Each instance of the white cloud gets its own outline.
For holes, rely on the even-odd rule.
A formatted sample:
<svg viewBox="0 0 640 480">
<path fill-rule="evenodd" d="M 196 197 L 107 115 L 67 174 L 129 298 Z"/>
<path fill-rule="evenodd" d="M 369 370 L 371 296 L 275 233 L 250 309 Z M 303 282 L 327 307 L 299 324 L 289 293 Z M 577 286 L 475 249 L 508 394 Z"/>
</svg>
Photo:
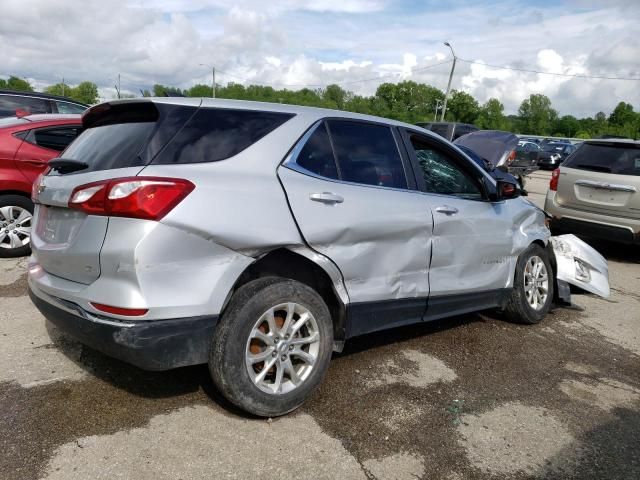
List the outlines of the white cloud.
<svg viewBox="0 0 640 480">
<path fill-rule="evenodd" d="M 114 78 L 121 72 L 124 91 L 135 93 L 158 82 L 185 88 L 196 83 L 210 83 L 210 71 L 200 63 L 215 65 L 219 82 L 259 82 L 282 86 L 341 84 L 358 93 L 371 94 L 381 81 L 417 80 L 445 89 L 451 63 L 424 70 L 450 58 L 450 50 L 441 43 L 449 38 L 462 59 L 557 73 L 640 77 L 640 41 L 634 37 L 640 12 L 640 3 L 623 1 L 586 5 L 569 0 L 542 8 L 500 0 L 476 4 L 444 3 L 408 7 L 385 0 L 235 0 L 3 0 L 0 18 L 0 76 L 12 74 L 28 77 L 39 87 L 65 79 L 72 84 L 86 79 L 96 82 L 105 98 L 113 94 Z M 452 88 L 467 90 L 483 102 L 492 96 L 501 99 L 508 112 L 515 112 L 521 101 L 531 93 L 546 93 L 560 112 L 589 116 L 600 110 L 609 112 L 622 99 L 640 107 L 638 82 L 592 80 L 501 70 L 460 61 L 457 65 Z"/>
</svg>

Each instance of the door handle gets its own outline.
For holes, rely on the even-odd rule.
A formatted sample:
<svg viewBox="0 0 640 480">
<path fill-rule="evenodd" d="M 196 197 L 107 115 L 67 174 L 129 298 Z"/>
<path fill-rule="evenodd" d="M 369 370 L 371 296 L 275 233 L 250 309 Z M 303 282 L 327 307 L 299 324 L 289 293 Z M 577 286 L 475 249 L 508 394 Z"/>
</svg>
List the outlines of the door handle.
<svg viewBox="0 0 640 480">
<path fill-rule="evenodd" d="M 445 214 L 446 215 L 453 215 L 458 213 L 460 211 L 456 208 L 451 206 L 445 205 L 435 208 L 436 212 Z"/>
<path fill-rule="evenodd" d="M 310 194 L 310 200 L 322 203 L 329 204 L 334 204 L 341 203 L 345 200 L 342 196 L 328 192 L 323 192 L 321 193 L 314 193 Z"/>
</svg>

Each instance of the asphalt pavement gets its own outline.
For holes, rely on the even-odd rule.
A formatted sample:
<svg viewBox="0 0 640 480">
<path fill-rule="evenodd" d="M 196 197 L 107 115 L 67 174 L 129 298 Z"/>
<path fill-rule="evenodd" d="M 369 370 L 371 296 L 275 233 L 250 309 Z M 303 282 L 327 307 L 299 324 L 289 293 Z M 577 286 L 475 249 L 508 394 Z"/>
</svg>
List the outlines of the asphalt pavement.
<svg viewBox="0 0 640 480">
<path fill-rule="evenodd" d="M 408 479 L 640 479 L 640 249 L 604 243 L 593 244 L 609 261 L 612 296 L 607 300 L 582 292 L 573 292 L 574 307 L 555 310 L 537 326 L 508 324 L 495 312 L 468 315 L 361 337 L 349 342 L 344 352 L 334 357 L 323 385 L 304 407 L 288 416 L 271 420 L 249 418 L 224 403 L 213 387 L 205 365 L 160 373 L 144 372 L 79 345 L 48 325 L 26 297 L 26 260 L 0 260 L 0 478 L 8 480 L 41 479 L 206 479 L 219 478 Z M 535 172 L 528 183 L 529 198 L 542 207 L 550 172 Z"/>
</svg>

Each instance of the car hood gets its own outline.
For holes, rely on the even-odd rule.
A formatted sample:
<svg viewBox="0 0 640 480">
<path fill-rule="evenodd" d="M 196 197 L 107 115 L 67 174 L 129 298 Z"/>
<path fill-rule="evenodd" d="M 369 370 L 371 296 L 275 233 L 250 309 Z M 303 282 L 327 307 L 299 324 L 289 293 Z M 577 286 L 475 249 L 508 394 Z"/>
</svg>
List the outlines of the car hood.
<svg viewBox="0 0 640 480">
<path fill-rule="evenodd" d="M 507 159 L 510 153 L 515 150 L 518 144 L 519 138 L 515 135 L 509 132 L 493 130 L 480 130 L 482 131 L 473 132 L 460 137 L 452 143 L 464 146 L 474 151 L 476 154 L 490 162 L 494 167 L 501 166 Z"/>
<path fill-rule="evenodd" d="M 583 241 L 573 235 L 551 236 L 550 240 L 556 260 L 557 268 L 556 275 L 558 279 L 605 298 L 609 298 L 610 292 L 608 273 L 608 265 L 606 259 L 594 249 Z"/>
</svg>

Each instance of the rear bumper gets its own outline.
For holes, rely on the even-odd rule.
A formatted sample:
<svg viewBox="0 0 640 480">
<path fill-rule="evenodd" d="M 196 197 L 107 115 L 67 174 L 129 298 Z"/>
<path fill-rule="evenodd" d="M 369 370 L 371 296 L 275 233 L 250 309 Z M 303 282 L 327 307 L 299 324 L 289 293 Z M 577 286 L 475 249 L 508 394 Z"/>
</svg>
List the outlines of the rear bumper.
<svg viewBox="0 0 640 480">
<path fill-rule="evenodd" d="M 208 362 L 209 351 L 214 330 L 218 319 L 217 315 L 175 319 L 126 322 L 101 318 L 83 310 L 73 303 L 51 297 L 43 292 L 38 292 L 30 285 L 29 294 L 33 303 L 44 316 L 63 332 L 82 343 L 105 354 L 144 369 L 158 371 Z"/>
<path fill-rule="evenodd" d="M 640 221 L 576 210 L 558 205 L 555 199 L 555 192 L 548 191 L 545 203 L 545 211 L 552 217 L 550 223 L 554 233 L 568 233 L 629 244 L 640 244 Z"/>
</svg>

